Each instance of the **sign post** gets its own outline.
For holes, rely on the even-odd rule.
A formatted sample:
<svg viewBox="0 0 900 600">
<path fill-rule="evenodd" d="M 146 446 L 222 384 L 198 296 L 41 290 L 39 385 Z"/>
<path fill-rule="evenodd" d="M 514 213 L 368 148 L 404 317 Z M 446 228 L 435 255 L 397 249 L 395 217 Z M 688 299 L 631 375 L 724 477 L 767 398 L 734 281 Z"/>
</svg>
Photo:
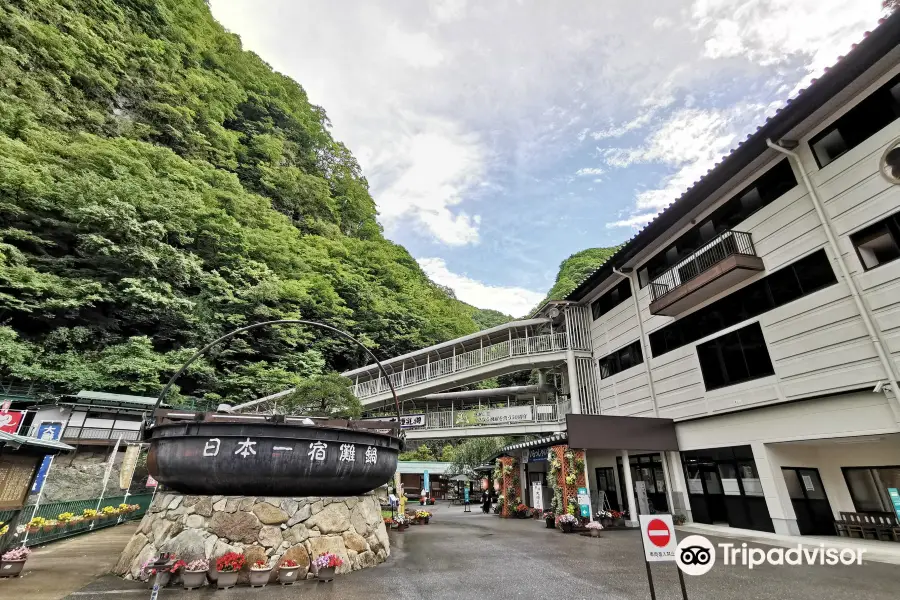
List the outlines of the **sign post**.
<svg viewBox="0 0 900 600">
<path fill-rule="evenodd" d="M 894 509 L 898 519 L 900 519 L 900 490 L 897 488 L 888 488 L 889 495 L 891 499 L 892 503 Z"/>
<path fill-rule="evenodd" d="M 471 483 L 469 482 L 465 482 L 463 491 L 464 497 L 464 512 L 471 512 L 470 503 L 470 489 Z"/>
<path fill-rule="evenodd" d="M 587 518 L 591 516 L 590 509 L 590 500 L 587 489 L 586 487 L 579 487 L 577 491 L 577 500 L 579 504 L 580 508 L 580 513 L 581 517 Z"/>
<path fill-rule="evenodd" d="M 641 538 L 645 559 L 645 564 L 651 596 L 651 600 L 656 600 L 655 592 L 650 565 L 651 562 L 675 562 L 676 558 L 677 541 L 671 514 L 662 514 L 652 515 L 640 514 L 639 518 L 641 533 Z M 687 593 L 681 569 L 676 566 L 678 573 L 683 599 L 687 600 Z"/>
</svg>

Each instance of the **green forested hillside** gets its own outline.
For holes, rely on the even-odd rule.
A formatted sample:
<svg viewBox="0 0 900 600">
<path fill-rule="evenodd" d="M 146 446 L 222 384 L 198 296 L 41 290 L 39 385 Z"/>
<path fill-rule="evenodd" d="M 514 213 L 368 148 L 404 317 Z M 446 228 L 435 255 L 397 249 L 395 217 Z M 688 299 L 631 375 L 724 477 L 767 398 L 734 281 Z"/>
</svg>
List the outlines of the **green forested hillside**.
<svg viewBox="0 0 900 600">
<path fill-rule="evenodd" d="M 555 282 L 542 303 L 552 300 L 560 300 L 574 290 L 578 283 L 604 263 L 617 251 L 619 247 L 610 247 L 606 248 L 589 248 L 574 254 L 565 259 L 561 264 Z"/>
<path fill-rule="evenodd" d="M 352 331 L 384 357 L 475 331 L 474 310 L 431 283 L 405 249 L 383 239 L 365 179 L 348 149 L 331 137 L 325 110 L 310 104 L 301 86 L 274 71 L 213 20 L 203 0 L 9 0 L 0 4 L 0 375 L 53 384 L 56 389 L 96 389 L 152 394 L 189 351 L 229 329 L 263 320 L 296 317 L 320 320 Z M 197 397 L 244 399 L 283 387 L 327 368 L 343 369 L 361 362 L 360 353 L 340 342 L 297 328 L 259 330 L 229 343 L 183 378 L 180 392 Z"/>
</svg>

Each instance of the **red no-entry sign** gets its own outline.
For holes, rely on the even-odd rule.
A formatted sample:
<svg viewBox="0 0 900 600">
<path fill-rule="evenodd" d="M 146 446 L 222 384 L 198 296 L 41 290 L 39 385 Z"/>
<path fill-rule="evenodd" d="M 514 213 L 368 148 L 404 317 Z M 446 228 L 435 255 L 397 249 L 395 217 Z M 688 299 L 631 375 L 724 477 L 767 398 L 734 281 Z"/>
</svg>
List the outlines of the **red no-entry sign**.
<svg viewBox="0 0 900 600">
<path fill-rule="evenodd" d="M 649 524 L 647 530 L 648 537 L 652 544 L 658 547 L 666 547 L 669 543 L 671 536 L 671 532 L 666 523 L 659 519 L 653 519 Z"/>
</svg>

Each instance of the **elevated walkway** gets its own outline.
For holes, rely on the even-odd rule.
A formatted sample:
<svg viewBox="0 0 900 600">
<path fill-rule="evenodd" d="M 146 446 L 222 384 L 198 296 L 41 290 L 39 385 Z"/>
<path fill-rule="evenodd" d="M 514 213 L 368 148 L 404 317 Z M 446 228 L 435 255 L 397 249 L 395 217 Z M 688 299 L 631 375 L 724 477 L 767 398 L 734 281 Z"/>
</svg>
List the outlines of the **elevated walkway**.
<svg viewBox="0 0 900 600">
<path fill-rule="evenodd" d="M 390 372 L 390 380 L 401 400 L 449 389 L 504 374 L 527 369 L 555 367 L 565 363 L 569 351 L 575 351 L 582 356 L 589 356 L 588 336 L 581 334 L 581 327 L 576 335 L 560 327 L 546 317 L 512 322 L 384 361 L 385 368 Z M 375 364 L 371 364 L 342 374 L 354 382 L 353 393 L 366 405 L 377 405 L 391 400 L 390 387 Z"/>
</svg>

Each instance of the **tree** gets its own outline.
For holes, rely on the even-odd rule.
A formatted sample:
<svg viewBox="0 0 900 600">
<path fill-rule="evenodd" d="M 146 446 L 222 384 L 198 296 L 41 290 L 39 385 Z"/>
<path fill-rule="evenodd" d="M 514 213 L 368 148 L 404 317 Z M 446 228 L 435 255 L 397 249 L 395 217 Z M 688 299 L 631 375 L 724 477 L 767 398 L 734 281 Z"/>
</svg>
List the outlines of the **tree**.
<svg viewBox="0 0 900 600">
<path fill-rule="evenodd" d="M 402 461 L 433 461 L 435 458 L 431 448 L 425 444 L 420 444 L 417 448 L 400 454 L 398 459 Z"/>
<path fill-rule="evenodd" d="M 455 452 L 453 445 L 449 444 L 445 444 L 443 447 L 440 458 L 441 461 L 446 462 L 452 462 L 454 457 Z"/>
<path fill-rule="evenodd" d="M 295 392 L 285 399 L 280 408 L 285 412 L 298 415 L 350 419 L 358 419 L 362 413 L 362 404 L 351 392 L 349 380 L 335 373 L 330 373 L 313 377 L 303 381 L 296 386 Z"/>
<path fill-rule="evenodd" d="M 504 437 L 482 437 L 468 439 L 454 448 L 452 463 L 448 470 L 449 474 L 462 474 L 472 476 L 476 467 L 484 464 L 494 456 L 502 448 L 510 442 Z"/>
</svg>

